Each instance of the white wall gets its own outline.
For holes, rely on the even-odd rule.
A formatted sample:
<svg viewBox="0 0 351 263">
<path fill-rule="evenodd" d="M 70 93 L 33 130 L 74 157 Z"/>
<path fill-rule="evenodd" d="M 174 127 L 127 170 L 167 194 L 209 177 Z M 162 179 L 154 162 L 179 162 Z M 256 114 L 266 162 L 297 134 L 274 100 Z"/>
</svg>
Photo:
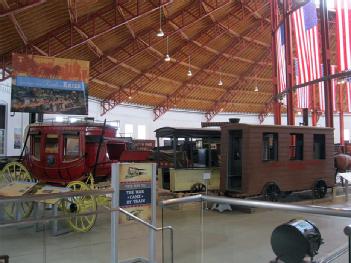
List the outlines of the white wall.
<svg viewBox="0 0 351 263">
<path fill-rule="evenodd" d="M 23 136 L 25 127 L 29 124 L 29 113 L 12 113 L 11 115 L 10 108 L 11 94 L 11 90 L 10 86 L 11 84 L 10 80 L 6 80 L 8 81 L 0 82 L 0 103 L 6 105 L 7 107 L 6 130 L 5 153 L 6 156 L 15 156 L 20 155 L 22 149 L 14 149 L 14 128 L 20 128 L 22 132 L 22 145 L 24 142 Z"/>
<path fill-rule="evenodd" d="M 103 121 L 105 118 L 109 121 L 120 121 L 120 132 L 124 133 L 125 124 L 133 124 L 134 128 L 134 137 L 137 138 L 137 125 L 145 125 L 146 129 L 146 139 L 155 139 L 154 131 L 158 128 L 167 126 L 176 127 L 197 128 L 201 127 L 201 122 L 205 120 L 204 114 L 197 112 L 175 111 L 170 111 L 161 116 L 157 121 L 153 121 L 153 113 L 151 108 L 145 108 L 127 105 L 121 105 L 115 108 L 103 116 L 101 116 L 102 111 L 99 102 L 93 100 L 89 100 L 89 116 L 93 117 L 97 120 Z M 14 128 L 21 128 L 23 132 L 29 121 L 29 113 L 17 113 L 13 116 L 10 115 L 10 101 L 11 97 L 10 90 L 10 81 L 0 82 L 0 101 L 8 104 L 7 121 L 7 129 L 6 152 L 7 156 L 20 155 L 20 150 L 14 149 Z M 240 118 L 242 123 L 259 124 L 257 114 L 230 114 L 222 113 L 215 116 L 212 121 L 228 121 L 229 118 Z M 335 135 L 334 140 L 337 144 L 339 141 L 339 119 L 337 113 L 334 118 Z M 351 134 L 351 114 L 345 114 L 345 129 L 349 129 Z M 269 115 L 265 120 L 263 124 L 273 124 L 273 116 Z M 324 127 L 324 117 L 321 117 L 318 123 L 318 126 Z M 54 119 L 57 115 L 45 115 L 43 119 Z M 296 122 L 297 126 L 302 120 L 302 116 L 296 116 Z M 282 116 L 282 124 L 286 125 L 286 115 Z M 309 121 L 311 124 L 311 117 Z"/>
</svg>

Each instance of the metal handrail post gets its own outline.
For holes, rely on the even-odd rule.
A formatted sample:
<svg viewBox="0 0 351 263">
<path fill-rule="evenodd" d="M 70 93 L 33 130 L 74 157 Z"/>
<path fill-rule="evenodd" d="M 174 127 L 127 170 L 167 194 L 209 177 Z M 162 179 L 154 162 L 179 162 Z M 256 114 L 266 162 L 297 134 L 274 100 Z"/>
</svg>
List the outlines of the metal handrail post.
<svg viewBox="0 0 351 263">
<path fill-rule="evenodd" d="M 345 227 L 344 230 L 345 235 L 348 237 L 348 247 L 349 251 L 348 255 L 349 261 L 347 262 L 351 263 L 351 225 L 349 225 Z"/>
</svg>

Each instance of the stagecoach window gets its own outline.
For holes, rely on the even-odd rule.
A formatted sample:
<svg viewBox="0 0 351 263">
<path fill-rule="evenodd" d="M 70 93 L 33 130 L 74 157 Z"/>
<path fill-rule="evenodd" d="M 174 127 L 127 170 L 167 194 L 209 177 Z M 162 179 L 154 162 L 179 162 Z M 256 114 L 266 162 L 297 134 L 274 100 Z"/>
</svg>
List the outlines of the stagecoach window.
<svg viewBox="0 0 351 263">
<path fill-rule="evenodd" d="M 66 135 L 65 133 L 64 138 L 64 160 L 67 161 L 73 160 L 79 158 L 80 154 L 80 150 L 79 135 Z"/>
<path fill-rule="evenodd" d="M 47 134 L 45 148 L 45 153 L 58 153 L 58 135 L 56 134 Z"/>
<path fill-rule="evenodd" d="M 34 135 L 32 136 L 33 142 L 33 150 L 32 154 L 34 157 L 35 158 L 39 160 L 40 158 L 40 139 L 41 139 L 40 135 Z"/>
<path fill-rule="evenodd" d="M 325 159 L 325 135 L 323 134 L 314 134 L 313 137 L 314 142 L 313 145 L 314 159 Z"/>
<path fill-rule="evenodd" d="M 303 134 L 290 134 L 290 141 L 289 152 L 290 160 L 303 160 Z"/>
<path fill-rule="evenodd" d="M 278 160 L 278 134 L 276 133 L 263 133 L 263 160 L 265 161 L 274 160 Z"/>
</svg>

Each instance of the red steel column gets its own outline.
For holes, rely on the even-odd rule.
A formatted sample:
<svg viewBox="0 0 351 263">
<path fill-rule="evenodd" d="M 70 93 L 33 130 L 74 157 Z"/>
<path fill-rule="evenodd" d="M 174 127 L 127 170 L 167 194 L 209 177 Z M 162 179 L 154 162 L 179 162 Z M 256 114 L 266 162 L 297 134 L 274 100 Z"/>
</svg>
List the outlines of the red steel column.
<svg viewBox="0 0 351 263">
<path fill-rule="evenodd" d="M 293 77 L 292 70 L 293 66 L 292 59 L 292 43 L 291 20 L 289 15 L 288 14 L 289 9 L 291 5 L 291 0 L 284 0 L 283 3 L 283 16 L 285 28 L 285 46 L 286 68 L 286 87 L 289 91 L 287 94 L 287 124 L 290 125 L 295 125 L 294 105 L 293 98 L 293 93 L 291 89 L 293 85 Z"/>
<path fill-rule="evenodd" d="M 270 0 L 271 10 L 271 15 L 272 37 L 272 69 L 273 93 L 274 99 L 275 97 L 273 104 L 274 120 L 274 124 L 277 125 L 281 125 L 281 105 L 277 97 L 277 95 L 279 92 L 277 82 L 277 63 L 276 44 L 276 39 L 275 35 L 278 23 L 278 0 Z"/>
<path fill-rule="evenodd" d="M 316 102 L 316 93 L 314 85 L 316 84 L 314 84 L 310 86 L 312 97 L 312 126 L 316 126 L 318 121 L 317 111 Z"/>
<path fill-rule="evenodd" d="M 342 147 L 343 149 L 344 143 L 344 120 L 343 103 L 343 84 L 342 84 L 338 86 L 339 90 L 339 119 L 340 139 L 340 144 Z"/>
<path fill-rule="evenodd" d="M 328 17 L 327 0 L 321 0 L 320 2 L 321 32 L 322 48 L 323 70 L 324 76 L 329 76 L 331 71 L 330 66 L 330 57 L 329 36 Z M 324 81 L 325 105 L 325 127 L 334 127 L 333 120 L 333 97 L 331 80 L 329 79 Z"/>
</svg>

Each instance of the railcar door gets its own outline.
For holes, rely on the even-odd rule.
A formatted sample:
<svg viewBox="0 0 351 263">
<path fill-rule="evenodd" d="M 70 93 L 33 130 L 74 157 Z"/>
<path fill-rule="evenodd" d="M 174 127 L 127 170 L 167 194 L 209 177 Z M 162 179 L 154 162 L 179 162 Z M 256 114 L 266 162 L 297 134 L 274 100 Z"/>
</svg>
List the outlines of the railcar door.
<svg viewBox="0 0 351 263">
<path fill-rule="evenodd" d="M 242 187 L 242 130 L 232 130 L 229 134 L 229 145 L 228 168 L 228 178 L 227 187 L 229 191 L 240 191 Z"/>
</svg>

